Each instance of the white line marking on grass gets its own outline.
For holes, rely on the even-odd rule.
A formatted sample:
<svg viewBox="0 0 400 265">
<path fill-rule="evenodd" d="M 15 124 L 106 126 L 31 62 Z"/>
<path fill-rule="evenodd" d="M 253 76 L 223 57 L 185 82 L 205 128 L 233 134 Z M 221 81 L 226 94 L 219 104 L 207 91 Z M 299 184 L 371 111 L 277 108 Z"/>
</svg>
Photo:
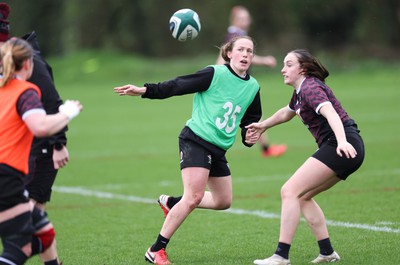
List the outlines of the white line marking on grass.
<svg viewBox="0 0 400 265">
<path fill-rule="evenodd" d="M 84 196 L 88 196 L 93 197 L 111 199 L 118 199 L 126 201 L 138 202 L 141 203 L 154 204 L 156 200 L 152 199 L 148 199 L 134 196 L 124 195 L 122 195 L 110 193 L 105 192 L 88 190 L 80 187 L 53 187 L 52 189 L 55 191 L 63 193 L 76 194 Z"/>
<path fill-rule="evenodd" d="M 375 223 L 378 225 L 395 225 L 400 224 L 400 223 L 392 222 L 384 221 L 380 221 Z"/>
<path fill-rule="evenodd" d="M 360 224 L 354 223 L 345 222 L 326 220 L 327 225 L 334 226 L 350 228 L 355 228 L 368 230 L 373 231 L 381 232 L 400 233 L 400 229 L 396 229 L 384 226 L 380 227 L 381 226 L 376 226 L 364 224 Z"/>
<path fill-rule="evenodd" d="M 81 187 L 72 187 L 54 186 L 53 190 L 61 193 L 76 194 L 83 196 L 87 196 L 100 198 L 111 199 L 117 199 L 127 201 L 150 204 L 155 204 L 157 200 L 134 196 L 117 194 L 110 193 L 106 192 L 96 191 L 89 190 Z M 349 228 L 354 228 L 372 231 L 381 232 L 396 233 L 400 233 L 400 229 L 397 229 L 385 226 L 376 226 L 365 224 L 361 224 L 345 222 L 338 221 L 326 220 L 327 225 L 332 226 L 342 227 Z M 275 213 L 271 213 L 263 211 L 255 211 L 240 209 L 234 209 L 232 208 L 227 210 L 221 211 L 221 212 L 239 215 L 249 215 L 267 219 L 279 219 L 280 215 Z"/>
</svg>

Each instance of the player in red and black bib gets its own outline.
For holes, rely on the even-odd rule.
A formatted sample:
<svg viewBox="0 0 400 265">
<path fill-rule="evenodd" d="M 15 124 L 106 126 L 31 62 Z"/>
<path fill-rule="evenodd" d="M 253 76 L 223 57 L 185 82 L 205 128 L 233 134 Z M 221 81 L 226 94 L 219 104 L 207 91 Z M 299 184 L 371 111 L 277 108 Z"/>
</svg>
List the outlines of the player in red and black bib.
<svg viewBox="0 0 400 265">
<path fill-rule="evenodd" d="M 57 114 L 47 115 L 40 100 L 42 93 L 36 85 L 27 81 L 32 74 L 33 66 L 33 48 L 23 39 L 13 38 L 3 43 L 0 38 L 0 58 L 3 72 L 0 81 L 0 205 L 0 235 L 3 250 L 0 256 L 0 264 L 24 264 L 29 257 L 39 253 L 43 254 L 55 246 L 55 233 L 52 223 L 48 220 L 45 212 L 40 210 L 30 202 L 24 183 L 29 167 L 28 163 L 33 137 L 48 137 L 60 131 L 75 117 L 80 113 L 82 106 L 78 101 L 68 101 L 60 106 L 60 110 Z M 56 256 L 44 264 L 49 265 L 56 265 L 60 264 Z"/>
</svg>

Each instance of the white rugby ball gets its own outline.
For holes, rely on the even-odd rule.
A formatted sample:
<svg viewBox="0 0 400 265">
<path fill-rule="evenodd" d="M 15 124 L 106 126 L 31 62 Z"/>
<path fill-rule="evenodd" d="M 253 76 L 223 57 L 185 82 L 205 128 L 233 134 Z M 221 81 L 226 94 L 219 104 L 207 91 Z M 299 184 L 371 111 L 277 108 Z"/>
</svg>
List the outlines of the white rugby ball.
<svg viewBox="0 0 400 265">
<path fill-rule="evenodd" d="M 197 13 L 191 9 L 186 8 L 177 11 L 172 15 L 169 22 L 170 26 L 170 30 L 173 37 L 179 41 L 187 41 L 195 39 L 198 35 L 201 29 L 200 19 Z"/>
</svg>

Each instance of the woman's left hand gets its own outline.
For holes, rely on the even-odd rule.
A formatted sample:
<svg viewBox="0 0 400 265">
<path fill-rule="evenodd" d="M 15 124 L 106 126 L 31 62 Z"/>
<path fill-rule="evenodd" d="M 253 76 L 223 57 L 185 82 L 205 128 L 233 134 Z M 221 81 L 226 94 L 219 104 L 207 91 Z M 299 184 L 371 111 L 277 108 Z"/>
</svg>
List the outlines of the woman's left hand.
<svg viewBox="0 0 400 265">
<path fill-rule="evenodd" d="M 340 143 L 339 142 L 336 150 L 338 155 L 341 157 L 343 156 L 343 152 L 347 158 L 355 158 L 357 154 L 356 150 L 355 149 L 351 144 L 346 141 L 347 142 Z"/>
<path fill-rule="evenodd" d="M 60 150 L 55 150 L 57 149 L 53 148 L 53 161 L 54 167 L 56 170 L 66 166 L 69 161 L 69 153 L 66 147 L 66 146 L 63 145 L 63 148 Z"/>
</svg>

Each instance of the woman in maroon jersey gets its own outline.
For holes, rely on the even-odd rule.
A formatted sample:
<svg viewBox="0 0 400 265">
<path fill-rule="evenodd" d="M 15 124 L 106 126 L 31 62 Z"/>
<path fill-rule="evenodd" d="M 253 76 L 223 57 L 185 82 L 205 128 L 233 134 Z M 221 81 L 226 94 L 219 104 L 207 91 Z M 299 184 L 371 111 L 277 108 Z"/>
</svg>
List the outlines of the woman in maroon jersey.
<svg viewBox="0 0 400 265">
<path fill-rule="evenodd" d="M 360 167 L 364 159 L 364 145 L 356 124 L 345 111 L 331 90 L 324 82 L 329 73 L 319 60 L 305 50 L 298 49 L 288 53 L 284 60 L 284 66 L 281 72 L 284 77 L 284 83 L 293 87 L 294 91 L 288 106 L 283 107 L 274 114 L 262 122 L 249 125 L 248 129 L 253 129 L 259 136 L 268 129 L 276 125 L 287 122 L 297 115 L 311 132 L 317 143 L 319 148 L 289 179 L 283 186 L 281 190 L 282 201 L 280 235 L 278 246 L 274 255 L 266 259 L 255 260 L 254 264 L 264 265 L 271 264 L 290 264 L 289 257 L 289 250 L 300 220 L 300 216 L 302 213 L 317 240 L 320 250 L 320 254 L 312 263 L 334 262 L 340 260 L 339 256 L 333 249 L 330 240 L 323 211 L 313 198 L 320 193 L 329 189 L 341 180 L 345 179 Z"/>
</svg>

